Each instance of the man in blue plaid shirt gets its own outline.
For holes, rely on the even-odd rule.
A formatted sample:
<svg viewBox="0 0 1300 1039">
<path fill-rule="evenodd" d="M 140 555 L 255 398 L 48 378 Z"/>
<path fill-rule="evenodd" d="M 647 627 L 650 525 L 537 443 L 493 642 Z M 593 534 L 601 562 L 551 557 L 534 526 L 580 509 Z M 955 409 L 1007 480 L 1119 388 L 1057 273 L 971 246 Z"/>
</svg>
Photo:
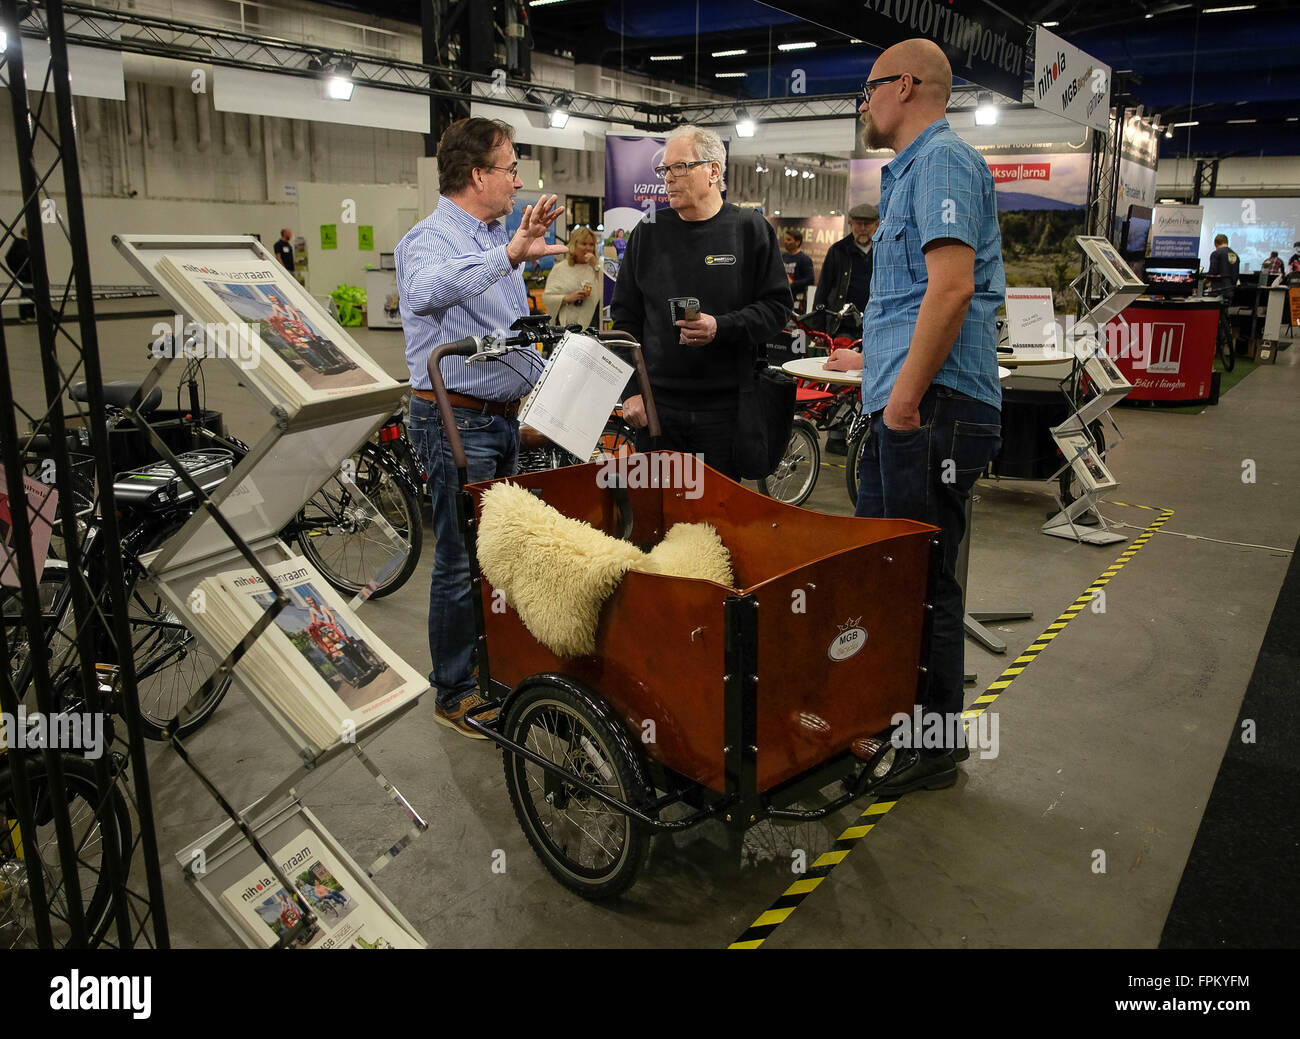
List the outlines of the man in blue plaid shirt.
<svg viewBox="0 0 1300 1039">
<path fill-rule="evenodd" d="M 912 790 L 948 787 L 957 781 L 955 761 L 968 757 L 962 726 L 964 651 L 962 592 L 955 575 L 957 551 L 965 529 L 965 504 L 971 488 L 999 446 L 1001 394 L 997 370 L 995 315 L 1006 293 L 994 183 L 985 159 L 952 131 L 944 116 L 952 85 L 951 68 L 941 49 L 929 40 L 912 39 L 885 50 L 871 70 L 860 109 L 868 147 L 894 150 L 896 157 L 882 169 L 881 223 L 873 238 L 874 267 L 870 298 L 864 320 L 862 403 L 872 422 L 862 452 L 856 515 L 917 519 L 940 527 L 943 563 L 937 582 L 926 685 L 921 702 L 929 733 L 942 721 L 943 746 L 924 746 L 918 731 L 877 794 L 889 798 Z"/>
</svg>

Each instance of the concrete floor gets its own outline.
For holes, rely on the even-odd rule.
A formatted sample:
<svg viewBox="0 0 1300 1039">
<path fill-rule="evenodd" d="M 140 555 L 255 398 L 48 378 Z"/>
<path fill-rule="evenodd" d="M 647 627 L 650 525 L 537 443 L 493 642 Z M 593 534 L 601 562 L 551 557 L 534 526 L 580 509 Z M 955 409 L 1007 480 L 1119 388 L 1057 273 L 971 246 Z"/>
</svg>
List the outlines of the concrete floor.
<svg viewBox="0 0 1300 1039">
<path fill-rule="evenodd" d="M 1120 408 L 1116 415 L 1126 438 L 1108 457 L 1121 485 L 1110 499 L 1175 510 L 1172 518 L 1107 587 L 1106 613 L 1082 612 L 997 701 L 1001 755 L 967 762 L 956 788 L 906 796 L 769 938 L 767 947 L 1155 947 L 1195 834 L 1300 527 L 1293 432 L 1300 387 L 1300 351 L 1288 350 L 1199 416 Z M 546 874 L 519 829 L 504 789 L 500 753 L 435 725 L 431 696 L 367 747 L 373 758 L 430 821 L 430 830 L 380 874 L 380 886 L 433 946 L 723 947 L 736 938 L 791 882 L 792 851 L 814 860 L 858 814 L 851 809 L 820 825 L 758 826 L 747 835 L 750 863 L 741 869 L 727 852 L 723 831 L 711 823 L 653 845 L 647 871 L 625 897 L 599 906 L 571 896 Z M 970 571 L 969 608 L 1029 607 L 1035 619 L 999 626 L 1010 653 L 997 657 L 968 641 L 969 702 L 1127 547 L 1078 545 L 1037 533 L 1052 500 L 1045 484 L 1005 480 L 978 484 Z M 221 813 L 174 754 L 156 746 L 150 764 L 174 946 L 230 946 L 231 939 L 182 879 L 171 854 L 222 820 Z M 247 804 L 293 769 L 293 754 L 241 692 L 235 691 L 190 747 L 233 803 Z M 304 800 L 363 865 L 405 831 L 405 821 L 357 762 L 347 761 L 302 785 Z M 425 553 L 418 572 L 399 593 L 364 607 L 366 621 L 420 671 L 428 667 L 425 622 L 433 537 L 426 525 Z M 100 322 L 103 368 L 110 379 L 142 375 L 153 318 Z M 208 406 L 224 410 L 231 430 L 250 442 L 269 424 L 228 372 L 208 364 Z M 20 403 L 42 400 L 34 331 L 9 325 L 5 330 Z M 847 515 L 841 459 L 830 455 L 809 507 Z M 394 374 L 405 374 L 400 333 L 361 331 L 357 338 Z M 1132 539 L 1156 516 L 1153 512 L 1107 503 L 1103 513 Z M 1241 479 L 1246 459 L 1255 462 L 1256 482 Z M 1098 848 L 1106 854 L 1106 873 L 1093 872 Z M 497 851 L 505 852 L 506 872 L 491 869 Z"/>
</svg>

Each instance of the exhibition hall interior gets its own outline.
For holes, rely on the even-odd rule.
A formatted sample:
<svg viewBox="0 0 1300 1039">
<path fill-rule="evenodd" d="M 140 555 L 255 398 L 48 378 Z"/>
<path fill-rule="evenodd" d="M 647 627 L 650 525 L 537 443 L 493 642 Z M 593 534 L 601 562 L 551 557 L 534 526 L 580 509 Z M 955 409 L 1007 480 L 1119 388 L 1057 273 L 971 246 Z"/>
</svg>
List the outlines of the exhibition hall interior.
<svg viewBox="0 0 1300 1039">
<path fill-rule="evenodd" d="M 0 696 L 0 949 L 1263 949 L 1300 943 L 1296 817 L 1300 498 L 1294 432 L 1300 388 L 1300 17 L 1284 0 L 877 0 L 859 5 L 808 0 L 337 0 L 0 0 L 0 396 L 0 590 L 8 664 Z"/>
</svg>

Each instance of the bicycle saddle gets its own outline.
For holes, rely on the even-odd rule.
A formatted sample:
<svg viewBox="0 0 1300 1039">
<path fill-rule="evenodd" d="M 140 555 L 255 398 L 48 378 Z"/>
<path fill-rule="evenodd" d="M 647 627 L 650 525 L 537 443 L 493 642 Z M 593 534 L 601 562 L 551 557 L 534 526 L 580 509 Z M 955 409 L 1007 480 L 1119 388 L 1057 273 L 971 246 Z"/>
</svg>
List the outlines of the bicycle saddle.
<svg viewBox="0 0 1300 1039">
<path fill-rule="evenodd" d="M 126 408 L 140 389 L 141 383 L 128 381 L 112 381 L 104 384 L 102 388 L 103 399 L 107 406 L 119 409 Z M 156 386 L 148 395 L 139 407 L 138 412 L 143 415 L 147 415 L 156 409 L 162 401 L 162 390 Z M 85 381 L 72 384 L 69 389 L 69 397 L 74 401 L 84 403 L 88 401 L 88 387 Z"/>
</svg>

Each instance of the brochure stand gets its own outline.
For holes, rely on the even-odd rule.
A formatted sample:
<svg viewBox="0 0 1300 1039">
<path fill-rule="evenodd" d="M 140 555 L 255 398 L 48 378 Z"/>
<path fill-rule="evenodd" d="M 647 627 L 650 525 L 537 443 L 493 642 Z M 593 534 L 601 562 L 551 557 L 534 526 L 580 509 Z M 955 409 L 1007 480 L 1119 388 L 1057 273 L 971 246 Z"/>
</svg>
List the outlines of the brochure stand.
<svg viewBox="0 0 1300 1039">
<path fill-rule="evenodd" d="M 1071 284 L 1086 313 L 1081 322 L 1090 332 L 1074 342 L 1075 359 L 1072 374 L 1061 384 L 1074 413 L 1050 431 L 1066 462 L 1051 478 L 1055 488 L 1059 476 L 1072 469 L 1082 493 L 1068 505 L 1057 490 L 1058 512 L 1044 523 L 1042 533 L 1090 544 L 1105 545 L 1127 540 L 1110 529 L 1096 507 L 1101 493 L 1119 485 L 1104 461 L 1104 450 L 1094 439 L 1089 427 L 1105 414 L 1118 434 L 1118 429 L 1108 411 L 1133 388 L 1097 341 L 1107 323 L 1145 291 L 1145 284 L 1130 268 L 1106 237 L 1080 235 L 1076 240 L 1086 255 L 1082 273 Z M 1105 286 L 1101 297 L 1090 302 L 1080 288 L 1089 284 Z M 1084 526 L 1075 521 L 1089 511 L 1098 518 L 1099 526 Z M 1081 375 L 1086 376 L 1087 388 L 1083 388 Z"/>
<path fill-rule="evenodd" d="M 251 837 L 245 835 L 235 822 L 223 823 L 175 855 L 188 881 L 236 940 L 249 948 L 305 946 L 316 938 L 322 925 L 329 926 L 311 906 L 305 906 L 301 924 L 286 930 L 275 939 L 268 928 L 266 941 L 258 943 L 251 932 L 231 919 L 233 911 L 222 895 L 235 888 L 271 856 L 309 830 L 320 844 L 291 869 L 310 869 L 325 857 L 339 863 L 351 875 L 344 889 L 347 899 L 373 908 L 370 915 L 381 914 L 404 933 L 411 945 L 426 947 L 424 940 L 293 792 L 264 798 L 244 812 Z M 270 874 L 279 882 L 258 890 L 256 883 L 245 888 L 253 901 L 272 901 L 280 890 L 296 893 L 293 878 L 276 862 Z"/>
<path fill-rule="evenodd" d="M 237 282 L 224 286 L 237 301 L 245 294 L 270 310 L 265 298 L 277 295 L 275 317 L 315 336 L 302 354 L 329 361 L 324 375 L 347 371 L 354 383 L 328 399 L 294 399 L 259 367 L 249 366 L 248 352 L 230 350 L 230 336 L 219 340 L 205 317 L 159 268 L 181 261 L 219 278 L 246 265 L 277 261 L 257 240 L 243 236 L 190 237 L 117 235 L 113 242 L 140 274 L 153 283 L 179 314 L 189 315 L 194 346 L 242 365 L 241 381 L 267 406 L 275 424 L 209 497 L 193 480 L 142 417 L 126 410 L 201 505 L 160 549 L 143 558 L 149 577 L 179 619 L 192 617 L 191 595 L 202 579 L 251 566 L 280 601 L 268 608 L 230 653 L 216 647 L 196 625 L 188 624 L 199 643 L 221 662 L 196 697 L 229 674 L 298 753 L 301 766 L 249 810 L 275 833 L 300 815 L 315 824 L 294 795 L 290 808 L 266 818 L 261 809 L 280 802 L 307 773 L 348 753 L 357 757 L 390 797 L 409 814 L 413 827 L 378 858 L 366 876 L 370 878 L 428 826 L 353 739 L 316 747 L 249 682 L 240 681 L 239 660 L 288 601 L 267 569 L 294 557 L 277 535 L 307 501 L 340 471 L 340 466 L 394 413 L 405 388 L 379 372 L 364 352 L 304 290 L 272 284 L 249 287 Z M 279 844 L 259 841 L 254 827 L 226 801 L 176 738 L 170 745 L 233 820 L 184 853 L 202 847 L 210 865 L 213 855 L 245 873 L 259 857 L 288 890 L 303 922 L 280 937 L 279 945 L 310 941 L 314 915 L 271 858 Z M 363 727 L 357 735 L 373 736 L 418 702 L 418 696 L 402 707 Z M 138 399 L 146 397 L 175 357 L 162 357 L 145 379 Z M 400 550 L 405 547 L 377 510 L 358 493 L 358 508 L 367 509 Z M 199 890 L 229 926 L 229 909 L 201 882 Z M 272 357 L 258 339 L 266 365 L 296 375 L 282 360 Z M 347 856 L 317 823 L 315 831 L 337 856 Z M 241 928 L 231 928 L 246 943 L 255 945 Z M 377 891 L 366 890 L 395 915 Z M 239 329 L 238 343 L 248 343 L 247 330 Z M 321 395 L 318 387 L 308 387 L 308 395 Z"/>
</svg>

